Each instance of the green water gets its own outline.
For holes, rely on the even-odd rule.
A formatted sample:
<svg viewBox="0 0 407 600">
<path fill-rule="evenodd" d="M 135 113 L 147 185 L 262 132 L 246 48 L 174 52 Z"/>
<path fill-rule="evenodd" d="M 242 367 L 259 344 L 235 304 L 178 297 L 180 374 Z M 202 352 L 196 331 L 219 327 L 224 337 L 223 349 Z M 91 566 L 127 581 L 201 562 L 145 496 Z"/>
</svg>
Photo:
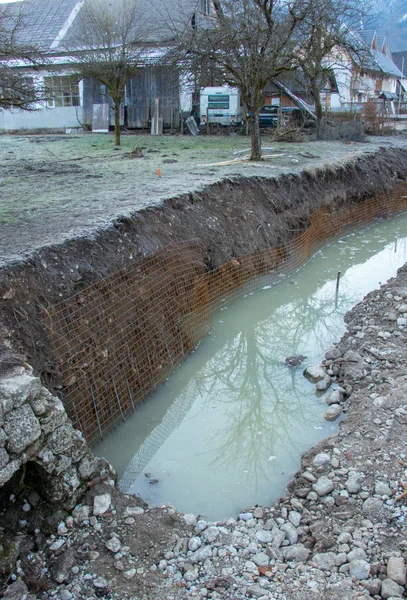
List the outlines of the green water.
<svg viewBox="0 0 407 600">
<path fill-rule="evenodd" d="M 107 458 L 119 472 L 121 490 L 139 494 L 152 505 L 170 502 L 180 511 L 200 514 L 213 521 L 233 516 L 246 507 L 270 504 L 284 493 L 286 485 L 300 466 L 300 453 L 337 430 L 338 424 L 324 421 L 323 414 L 327 407 L 322 395 L 316 395 L 315 388 L 301 373 L 307 363 L 319 363 L 328 347 L 340 339 L 345 329 L 343 315 L 370 291 L 394 275 L 407 260 L 407 213 L 389 221 L 381 222 L 368 229 L 331 242 L 299 270 L 275 284 L 267 285 L 215 314 L 213 331 L 155 395 L 140 406 L 132 416 L 95 448 L 96 454 Z M 283 359 L 294 354 L 307 355 L 303 366 L 294 370 L 286 366 Z M 337 271 L 342 273 L 338 297 L 335 293 Z"/>
</svg>

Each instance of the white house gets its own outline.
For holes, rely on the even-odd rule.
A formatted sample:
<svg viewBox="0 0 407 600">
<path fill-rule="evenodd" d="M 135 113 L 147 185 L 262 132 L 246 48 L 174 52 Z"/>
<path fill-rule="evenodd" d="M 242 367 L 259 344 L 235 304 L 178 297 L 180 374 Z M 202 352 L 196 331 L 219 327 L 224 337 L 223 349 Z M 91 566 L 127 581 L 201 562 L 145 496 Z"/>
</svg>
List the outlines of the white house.
<svg viewBox="0 0 407 600">
<path fill-rule="evenodd" d="M 95 107 L 109 103 L 106 89 L 97 82 L 90 79 L 79 80 L 78 74 L 78 62 L 75 58 L 75 54 L 65 49 L 65 41 L 75 26 L 75 21 L 86 0 L 25 0 L 0 5 L 0 9 L 17 14 L 21 11 L 22 27 L 19 33 L 19 41 L 24 44 L 36 46 L 48 64 L 40 70 L 34 70 L 21 62 L 8 63 L 26 78 L 30 78 L 36 86 L 50 90 L 47 101 L 36 106 L 38 110 L 31 112 L 14 109 L 0 110 L 0 131 L 39 130 L 62 130 L 80 128 L 100 127 L 100 117 L 102 113 L 102 125 L 107 128 L 112 122 L 112 114 L 107 111 L 95 111 Z M 131 128 L 147 128 L 150 122 L 154 98 L 160 98 L 160 113 L 164 121 L 164 126 L 176 125 L 182 110 L 191 109 L 191 94 L 169 68 L 157 68 L 157 60 L 171 41 L 174 23 L 182 22 L 183 26 L 195 27 L 208 18 L 213 10 L 212 0 L 138 0 L 141 13 L 147 18 L 152 27 L 146 27 L 145 43 L 148 48 L 140 73 L 127 82 L 126 97 L 122 113 L 122 123 Z"/>
</svg>

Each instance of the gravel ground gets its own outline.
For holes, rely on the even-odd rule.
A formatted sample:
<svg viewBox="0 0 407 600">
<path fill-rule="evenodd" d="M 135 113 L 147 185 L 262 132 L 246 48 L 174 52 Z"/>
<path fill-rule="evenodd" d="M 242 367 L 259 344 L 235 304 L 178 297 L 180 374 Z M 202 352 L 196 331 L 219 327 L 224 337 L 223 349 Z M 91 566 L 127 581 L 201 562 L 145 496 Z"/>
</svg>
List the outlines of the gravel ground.
<svg viewBox="0 0 407 600">
<path fill-rule="evenodd" d="M 158 205 L 168 198 L 196 191 L 225 178 L 257 176 L 266 178 L 317 167 L 328 167 L 367 152 L 375 152 L 380 146 L 397 147 L 406 145 L 406 136 L 370 137 L 368 143 L 321 142 L 289 143 L 277 143 L 269 136 L 263 136 L 263 151 L 272 157 L 260 163 L 238 162 L 221 166 L 216 163 L 238 159 L 248 152 L 248 138 L 240 136 L 203 136 L 195 138 L 188 136 L 124 136 L 121 149 L 114 149 L 111 136 L 100 134 L 83 134 L 74 136 L 2 136 L 0 148 L 0 266 L 11 260 L 26 257 L 40 247 L 62 242 L 75 236 L 90 235 L 95 229 L 103 227 L 119 216 L 131 214 L 149 206 Z M 142 148 L 143 158 L 134 158 L 131 152 L 135 145 Z"/>
<path fill-rule="evenodd" d="M 4 598 L 19 600 L 103 598 L 107 600 L 178 600 L 190 598 L 284 600 L 360 600 L 370 597 L 395 600 L 406 597 L 407 444 L 405 435 L 407 419 L 406 333 L 407 329 L 407 264 L 392 281 L 370 294 L 347 315 L 348 332 L 336 346 L 327 351 L 322 373 L 318 365 L 313 370 L 315 379 L 323 378 L 328 415 L 343 413 L 338 433 L 303 455 L 301 469 L 288 487 L 287 495 L 271 507 L 256 506 L 245 509 L 225 522 L 208 523 L 193 515 L 181 515 L 170 506 L 150 509 L 138 499 L 122 495 L 108 482 L 94 482 L 82 504 L 71 515 L 61 514 L 39 519 L 38 497 L 12 499 L 1 519 L 2 524 L 13 522 L 19 531 L 17 540 L 23 557 L 18 562 Z"/>
</svg>

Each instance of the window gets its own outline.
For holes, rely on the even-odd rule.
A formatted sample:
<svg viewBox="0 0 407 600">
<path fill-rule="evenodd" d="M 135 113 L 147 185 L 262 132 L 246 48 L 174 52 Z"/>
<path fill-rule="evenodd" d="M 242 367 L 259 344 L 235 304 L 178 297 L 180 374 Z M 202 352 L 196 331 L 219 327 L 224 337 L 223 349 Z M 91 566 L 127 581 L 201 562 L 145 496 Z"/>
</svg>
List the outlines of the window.
<svg viewBox="0 0 407 600">
<path fill-rule="evenodd" d="M 211 0 L 201 0 L 202 12 L 204 15 L 208 15 L 210 14 Z"/>
<path fill-rule="evenodd" d="M 48 98 L 47 103 L 49 107 L 63 107 L 80 106 L 79 87 L 77 76 L 57 76 L 53 77 L 44 77 L 44 84 Z"/>
<path fill-rule="evenodd" d="M 214 110 L 224 109 L 228 110 L 229 108 L 229 95 L 224 95 L 218 94 L 220 95 L 209 95 L 208 100 L 208 109 L 216 109 Z"/>
</svg>

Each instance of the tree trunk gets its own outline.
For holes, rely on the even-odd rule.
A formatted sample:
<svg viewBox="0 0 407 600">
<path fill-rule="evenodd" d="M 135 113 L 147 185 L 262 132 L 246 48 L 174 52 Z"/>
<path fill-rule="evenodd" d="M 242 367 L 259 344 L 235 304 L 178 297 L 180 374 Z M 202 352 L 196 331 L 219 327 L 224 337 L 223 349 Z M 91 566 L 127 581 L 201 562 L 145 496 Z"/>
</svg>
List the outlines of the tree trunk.
<svg viewBox="0 0 407 600">
<path fill-rule="evenodd" d="M 322 138 L 322 128 L 323 116 L 324 116 L 322 104 L 319 89 L 318 87 L 314 87 L 311 92 L 315 102 L 315 113 L 317 118 L 316 127 L 316 136 L 318 140 Z"/>
<path fill-rule="evenodd" d="M 258 110 L 252 111 L 251 122 L 251 155 L 250 160 L 255 161 L 261 161 L 261 149 L 260 128 L 259 123 Z"/>
<path fill-rule="evenodd" d="M 114 138 L 115 146 L 120 146 L 121 144 L 120 127 L 120 102 L 116 102 L 114 105 Z"/>
</svg>

